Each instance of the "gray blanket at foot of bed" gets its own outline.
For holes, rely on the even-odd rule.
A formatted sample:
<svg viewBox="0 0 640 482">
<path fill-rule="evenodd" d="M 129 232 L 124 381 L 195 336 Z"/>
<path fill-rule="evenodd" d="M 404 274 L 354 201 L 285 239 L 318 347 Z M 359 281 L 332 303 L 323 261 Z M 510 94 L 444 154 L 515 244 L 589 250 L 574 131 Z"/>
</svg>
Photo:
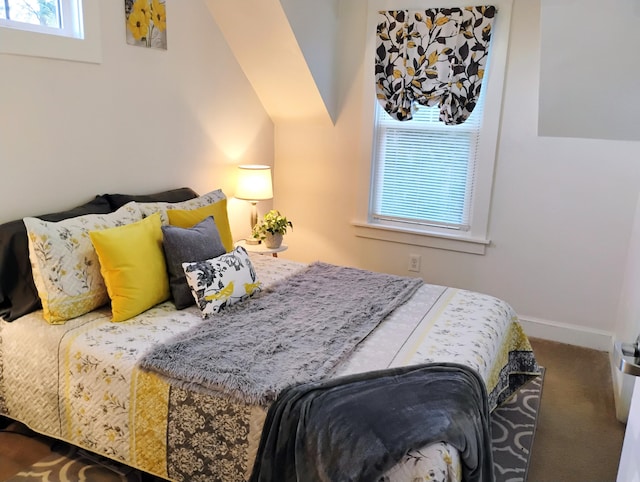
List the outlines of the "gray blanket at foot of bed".
<svg viewBox="0 0 640 482">
<path fill-rule="evenodd" d="M 457 364 L 443 363 L 396 368 L 342 377 L 327 381 L 297 385 L 283 391 L 268 411 L 252 476 L 250 482 L 337 481 L 375 481 L 402 458 L 409 448 L 417 449 L 430 443 L 442 441 L 449 443 L 461 453 L 463 481 L 493 482 L 493 469 L 487 395 L 483 381 L 473 369 Z"/>
</svg>

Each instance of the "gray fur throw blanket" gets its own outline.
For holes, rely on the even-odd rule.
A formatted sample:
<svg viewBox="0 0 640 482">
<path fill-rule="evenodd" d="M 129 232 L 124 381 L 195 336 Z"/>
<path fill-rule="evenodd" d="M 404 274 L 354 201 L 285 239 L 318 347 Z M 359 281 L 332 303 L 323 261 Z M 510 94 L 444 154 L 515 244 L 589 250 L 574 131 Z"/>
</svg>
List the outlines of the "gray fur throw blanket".
<svg viewBox="0 0 640 482">
<path fill-rule="evenodd" d="M 285 387 L 300 383 L 319 380 L 329 375 L 386 316 L 409 299 L 423 283 L 421 279 L 398 276 L 316 262 L 249 299 L 226 309 L 217 316 L 209 318 L 176 338 L 151 349 L 140 361 L 140 366 L 169 378 L 172 384 L 193 390 L 223 392 L 245 403 L 269 405 Z"/>
</svg>

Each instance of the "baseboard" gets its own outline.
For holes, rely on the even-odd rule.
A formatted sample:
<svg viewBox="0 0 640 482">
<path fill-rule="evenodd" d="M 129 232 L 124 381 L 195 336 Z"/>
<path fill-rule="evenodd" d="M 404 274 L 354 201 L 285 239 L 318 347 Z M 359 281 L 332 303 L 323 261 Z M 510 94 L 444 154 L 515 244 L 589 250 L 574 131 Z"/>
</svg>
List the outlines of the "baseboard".
<svg viewBox="0 0 640 482">
<path fill-rule="evenodd" d="M 591 328 L 582 327 L 582 326 L 564 323 L 524 316 L 519 316 L 519 319 L 527 336 L 549 340 L 567 344 L 574 345 L 601 351 L 609 351 L 612 345 L 613 333 Z"/>
</svg>

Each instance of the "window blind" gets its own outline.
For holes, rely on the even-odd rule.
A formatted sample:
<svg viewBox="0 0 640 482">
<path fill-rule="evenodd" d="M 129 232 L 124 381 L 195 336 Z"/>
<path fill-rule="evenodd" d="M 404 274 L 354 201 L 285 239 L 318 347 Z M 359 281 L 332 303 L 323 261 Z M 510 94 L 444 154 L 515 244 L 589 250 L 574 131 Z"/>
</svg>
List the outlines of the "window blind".
<svg viewBox="0 0 640 482">
<path fill-rule="evenodd" d="M 410 121 L 401 122 L 391 118 L 376 102 L 375 143 L 372 192 L 370 214 L 374 221 L 379 223 L 414 227 L 428 226 L 467 231 L 470 225 L 477 151 L 485 96 L 481 93 L 478 103 L 469 118 L 462 124 L 448 126 L 439 121 L 439 108 L 419 106 Z"/>
</svg>

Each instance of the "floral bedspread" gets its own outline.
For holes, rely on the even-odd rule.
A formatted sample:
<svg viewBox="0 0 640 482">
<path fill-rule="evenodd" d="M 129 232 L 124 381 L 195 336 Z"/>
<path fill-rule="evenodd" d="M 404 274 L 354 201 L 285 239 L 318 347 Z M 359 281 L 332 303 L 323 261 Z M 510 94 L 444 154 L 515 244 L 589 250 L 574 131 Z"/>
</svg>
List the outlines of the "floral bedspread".
<svg viewBox="0 0 640 482">
<path fill-rule="evenodd" d="M 0 413 L 26 424 L 36 431 L 71 443 L 167 479 L 195 481 L 244 481 L 250 474 L 266 412 L 262 407 L 241 404 L 213 393 L 185 390 L 154 374 L 140 370 L 135 363 L 151 346 L 164 341 L 203 321 L 196 307 L 177 311 L 171 302 L 165 302 L 132 319 L 118 323 L 111 323 L 109 308 L 102 308 L 60 325 L 48 325 L 38 311 L 11 323 L 0 321 Z M 491 296 L 434 285 L 423 285 L 409 302 L 396 310 L 364 341 L 336 375 L 417 363 L 448 361 L 466 364 L 477 370 L 486 382 L 492 409 L 506 398 L 527 378 L 539 372 L 529 343 L 509 305 Z M 460 459 L 456 450 L 444 443 L 412 450 L 382 480 L 460 480 Z M 256 255 L 251 257 L 259 278 L 266 286 L 302 268 L 298 263 Z"/>
</svg>

